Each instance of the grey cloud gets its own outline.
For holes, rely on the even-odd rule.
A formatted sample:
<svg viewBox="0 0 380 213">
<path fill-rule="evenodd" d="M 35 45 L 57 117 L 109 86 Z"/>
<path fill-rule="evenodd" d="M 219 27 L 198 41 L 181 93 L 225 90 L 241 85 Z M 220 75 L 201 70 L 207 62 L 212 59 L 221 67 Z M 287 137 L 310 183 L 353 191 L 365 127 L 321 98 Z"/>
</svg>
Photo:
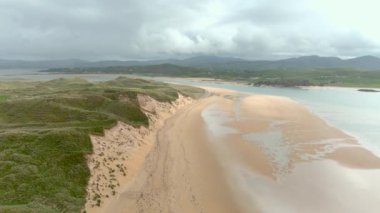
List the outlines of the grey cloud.
<svg viewBox="0 0 380 213">
<path fill-rule="evenodd" d="M 166 0 L 149 1 L 145 0 L 115 0 L 111 1 L 99 0 L 85 0 L 81 1 L 67 0 L 44 1 L 40 0 L 1 0 L 0 5 L 0 58 L 57 59 L 62 58 L 103 59 L 153 58 L 162 58 L 188 56 L 203 54 L 213 54 L 235 56 L 247 58 L 270 58 L 309 54 L 332 55 L 336 54 L 353 56 L 365 53 L 379 54 L 379 47 L 377 43 L 357 32 L 341 32 L 331 28 L 328 23 L 310 10 L 303 1 L 289 0 L 290 1 L 262 0 L 249 1 L 239 0 L 198 0 L 190 1 L 180 0 L 176 1 Z"/>
</svg>

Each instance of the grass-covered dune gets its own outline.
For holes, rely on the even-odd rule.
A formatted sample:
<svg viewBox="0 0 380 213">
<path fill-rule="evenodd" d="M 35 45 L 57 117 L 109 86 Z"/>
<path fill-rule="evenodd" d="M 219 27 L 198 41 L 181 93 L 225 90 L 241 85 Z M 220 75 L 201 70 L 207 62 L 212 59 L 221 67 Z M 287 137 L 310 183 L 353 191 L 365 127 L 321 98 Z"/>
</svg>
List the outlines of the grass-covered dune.
<svg viewBox="0 0 380 213">
<path fill-rule="evenodd" d="M 148 119 L 140 109 L 137 100 L 137 94 L 146 94 L 160 101 L 166 102 L 173 101 L 177 98 L 178 92 L 186 96 L 194 96 L 202 94 L 202 90 L 194 88 L 120 77 L 111 81 L 96 83 L 92 83 L 82 79 L 60 79 L 44 82 L 0 82 L 0 212 L 79 212 L 84 205 L 86 193 L 85 189 L 90 173 L 86 163 L 86 155 L 92 152 L 89 134 L 102 134 L 103 129 L 112 127 L 119 120 L 134 125 L 148 125 Z"/>
</svg>

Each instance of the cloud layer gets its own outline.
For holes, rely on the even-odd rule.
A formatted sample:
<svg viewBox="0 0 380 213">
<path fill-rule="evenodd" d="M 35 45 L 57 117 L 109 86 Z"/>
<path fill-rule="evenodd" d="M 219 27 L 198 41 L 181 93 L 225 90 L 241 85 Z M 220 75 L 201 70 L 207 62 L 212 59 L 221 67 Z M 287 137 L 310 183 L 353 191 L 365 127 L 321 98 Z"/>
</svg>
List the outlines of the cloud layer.
<svg viewBox="0 0 380 213">
<path fill-rule="evenodd" d="M 71 58 L 94 59 L 138 59 L 184 57 L 196 55 L 212 55 L 235 56 L 253 59 L 282 58 L 291 56 L 315 54 L 322 55 L 355 56 L 371 54 L 380 56 L 380 34 L 376 22 L 380 17 L 373 8 L 379 8 L 375 0 L 363 0 L 355 4 L 342 1 L 312 0 L 196 0 L 157 0 L 153 1 L 143 0 L 78 0 L 1 0 L 0 5 L 0 58 L 53 59 Z"/>
</svg>

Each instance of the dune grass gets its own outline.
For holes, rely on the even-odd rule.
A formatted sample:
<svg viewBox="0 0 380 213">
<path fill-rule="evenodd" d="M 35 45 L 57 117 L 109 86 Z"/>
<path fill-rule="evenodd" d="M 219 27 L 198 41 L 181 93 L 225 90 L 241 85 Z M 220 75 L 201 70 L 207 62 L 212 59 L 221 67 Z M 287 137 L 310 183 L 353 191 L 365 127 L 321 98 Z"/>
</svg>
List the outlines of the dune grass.
<svg viewBox="0 0 380 213">
<path fill-rule="evenodd" d="M 8 97 L 4 95 L 0 95 L 0 102 L 2 102 L 6 101 Z"/>
<path fill-rule="evenodd" d="M 79 212 L 84 207 L 86 192 L 86 185 L 90 174 L 86 162 L 86 155 L 91 153 L 92 149 L 89 134 L 102 134 L 104 128 L 110 128 L 119 120 L 136 126 L 143 125 L 149 125 L 148 119 L 139 107 L 137 100 L 137 94 L 147 94 L 160 101 L 168 102 L 176 100 L 178 92 L 188 96 L 194 96 L 203 93 L 200 89 L 181 87 L 143 80 L 124 78 L 119 78 L 111 81 L 96 83 L 92 83 L 82 79 L 58 79 L 46 82 L 10 83 L 0 83 L 0 212 Z"/>
</svg>

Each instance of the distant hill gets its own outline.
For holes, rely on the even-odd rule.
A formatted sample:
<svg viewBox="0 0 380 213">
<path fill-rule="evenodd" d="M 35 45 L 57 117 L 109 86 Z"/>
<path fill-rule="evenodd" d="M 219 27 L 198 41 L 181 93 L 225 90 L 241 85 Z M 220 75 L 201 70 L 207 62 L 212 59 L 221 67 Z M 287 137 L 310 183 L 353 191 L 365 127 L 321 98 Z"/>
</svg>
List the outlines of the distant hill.
<svg viewBox="0 0 380 213">
<path fill-rule="evenodd" d="M 351 59 L 343 60 L 337 57 L 331 57 L 309 56 L 305 56 L 303 57 L 293 58 L 282 60 L 277 61 L 273 61 L 269 63 L 267 63 L 265 69 L 290 69 L 294 68 L 301 69 L 307 69 L 328 68 L 342 68 L 353 69 L 376 70 L 380 70 L 380 58 L 372 56 L 365 56 Z"/>
<path fill-rule="evenodd" d="M 60 68 L 48 69 L 41 72 L 65 73 L 70 74 L 74 73 L 77 74 L 96 74 L 100 73 L 105 74 L 134 74 L 156 76 L 179 76 L 194 77 L 198 77 L 201 75 L 207 74 L 207 71 L 197 68 L 185 66 L 181 66 L 172 64 L 156 64 L 158 65 L 153 65 L 125 66 L 100 67 L 74 68 Z"/>
<path fill-rule="evenodd" d="M 379 58 L 372 56 L 361 56 L 363 57 L 359 57 L 347 60 L 345 62 L 346 65 L 352 68 L 362 69 L 366 69 L 371 70 L 379 69 L 380 59 L 380 58 Z"/>
<path fill-rule="evenodd" d="M 134 60 L 124 61 L 116 60 L 94 61 L 94 62 L 82 60 L 75 59 L 63 60 L 39 61 L 13 60 L 0 60 L 0 69 L 25 68 L 38 68 L 42 69 L 63 68 L 78 68 L 101 67 L 111 67 L 127 66 L 125 67 L 134 66 L 156 65 L 161 64 L 171 64 L 185 66 L 204 67 L 213 66 L 216 64 L 221 64 L 235 62 L 244 62 L 245 60 L 237 58 L 231 58 L 211 56 L 199 56 L 197 57 L 188 58 L 181 60 L 176 59 L 156 60 L 148 60 L 142 61 Z"/>
<path fill-rule="evenodd" d="M 151 65 L 168 64 L 213 70 L 243 71 L 247 71 L 275 69 L 285 70 L 292 69 L 312 69 L 335 68 L 355 69 L 364 70 L 380 70 L 380 58 L 372 56 L 364 56 L 345 60 L 335 57 L 305 56 L 279 60 L 264 60 L 258 61 L 246 60 L 238 58 L 228 57 L 206 56 L 199 56 L 180 60 L 178 59 L 157 60 L 137 61 L 120 61 L 116 60 L 102 61 L 96 61 L 94 62 L 74 59 L 66 60 L 42 61 L 5 60 L 0 60 L 0 69 L 23 68 L 37 68 L 41 69 L 62 68 L 70 68 L 111 67 L 121 67 L 142 66 Z"/>
<path fill-rule="evenodd" d="M 195 66 L 200 66 L 204 65 L 207 66 L 211 64 L 217 64 L 222 63 L 220 64 L 229 63 L 238 63 L 245 62 L 247 61 L 239 58 L 222 57 L 212 56 L 197 56 L 199 57 L 194 57 L 182 60 L 179 60 L 176 62 L 182 65 Z"/>
<path fill-rule="evenodd" d="M 336 68 L 354 69 L 365 70 L 380 70 L 380 58 L 372 56 L 366 56 L 350 59 L 344 60 L 337 57 L 304 56 L 303 57 L 299 57 L 280 60 L 268 61 L 270 60 L 254 61 L 235 61 L 224 62 L 209 64 L 207 66 L 200 64 L 194 66 L 206 68 L 221 70 L 244 71 L 278 69 L 282 70 L 295 69 L 313 69 Z"/>
<path fill-rule="evenodd" d="M 16 60 L 1 60 L 0 58 L 0 69 L 11 69 L 15 68 L 18 69 L 22 68 L 29 69 L 33 68 L 34 69 L 44 69 L 48 68 L 65 67 L 69 68 L 70 67 L 80 67 L 90 62 L 76 59 L 62 60 L 54 60 L 36 61 Z"/>
</svg>

